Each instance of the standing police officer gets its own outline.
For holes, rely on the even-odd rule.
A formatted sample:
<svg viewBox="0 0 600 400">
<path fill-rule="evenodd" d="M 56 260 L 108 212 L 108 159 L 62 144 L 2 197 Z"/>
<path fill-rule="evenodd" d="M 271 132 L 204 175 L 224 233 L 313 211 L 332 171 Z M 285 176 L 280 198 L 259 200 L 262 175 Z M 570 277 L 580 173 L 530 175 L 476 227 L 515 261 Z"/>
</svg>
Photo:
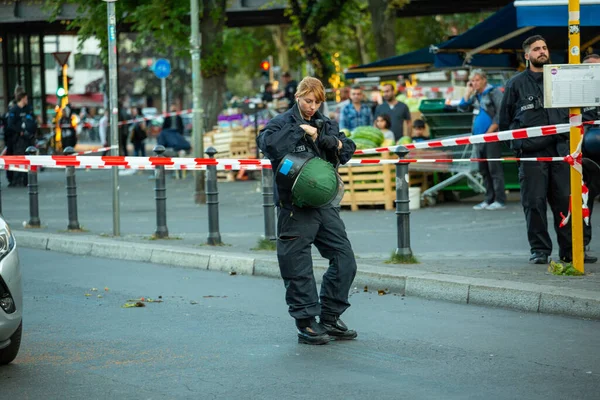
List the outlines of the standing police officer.
<svg viewBox="0 0 600 400">
<path fill-rule="evenodd" d="M 309 344 L 325 344 L 333 338 L 346 340 L 357 338 L 357 332 L 348 329 L 338 317 L 349 307 L 348 296 L 357 268 L 353 252 L 337 207 L 330 205 L 317 208 L 300 207 L 293 203 L 291 190 L 284 188 L 279 183 L 275 191 L 276 203 L 279 207 L 277 252 L 280 270 L 286 289 L 286 299 L 290 314 L 296 321 L 299 342 Z M 282 171 L 286 164 L 281 161 L 287 155 L 293 152 L 297 156 L 315 156 L 327 161 L 337 168 L 340 163 L 345 164 L 352 156 L 357 146 L 340 131 L 337 124 L 317 111 L 326 97 L 322 83 L 317 78 L 307 77 L 299 83 L 295 96 L 296 101 L 292 108 L 272 119 L 257 137 L 257 145 L 271 162 L 273 170 L 279 175 L 278 167 L 282 164 Z M 311 247 L 313 242 L 323 257 L 329 259 L 329 267 L 323 277 L 320 294 L 318 295 L 312 264 Z M 316 320 L 316 316 L 320 316 L 320 324 Z"/>
<path fill-rule="evenodd" d="M 531 249 L 530 264 L 546 264 L 552 251 L 552 243 L 547 226 L 547 202 L 552 210 L 559 248 L 559 258 L 566 262 L 572 261 L 572 243 L 570 222 L 560 229 L 561 212 L 566 215 L 569 207 L 570 185 L 569 164 L 562 162 L 521 162 L 519 166 L 519 176 L 521 191 L 521 200 L 526 219 L 528 239 Z M 541 36 L 536 35 L 526 39 L 523 43 L 524 55 L 528 68 L 524 71 L 516 75 L 507 82 L 501 106 L 499 122 L 500 131 L 514 129 L 568 123 L 568 109 L 544 109 L 543 84 L 543 65 L 550 63 L 549 52 L 545 39 Z M 532 138 L 513 140 L 512 147 L 518 157 L 548 157 L 567 156 L 569 152 L 568 136 L 563 134 Z M 598 259 L 585 255 L 585 262 L 594 262 Z"/>
</svg>

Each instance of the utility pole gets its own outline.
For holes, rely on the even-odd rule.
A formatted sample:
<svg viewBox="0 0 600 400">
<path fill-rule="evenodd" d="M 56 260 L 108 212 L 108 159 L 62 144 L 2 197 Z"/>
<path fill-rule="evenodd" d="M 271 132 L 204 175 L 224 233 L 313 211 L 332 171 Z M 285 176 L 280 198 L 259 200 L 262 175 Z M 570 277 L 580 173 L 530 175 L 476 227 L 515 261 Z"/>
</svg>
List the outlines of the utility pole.
<svg viewBox="0 0 600 400">
<path fill-rule="evenodd" d="M 116 23 L 115 2 L 118 0 L 104 0 L 107 4 L 108 34 L 109 79 L 109 106 L 111 115 L 110 120 L 111 146 L 115 146 L 110 151 L 112 156 L 118 156 L 119 149 L 118 118 L 119 114 L 118 103 L 118 81 L 117 58 L 117 40 Z M 119 198 L 118 167 L 112 166 L 113 202 L 113 236 L 120 236 L 120 219 Z"/>
<path fill-rule="evenodd" d="M 201 101 L 202 91 L 200 56 L 200 48 L 199 9 L 198 0 L 191 0 L 191 47 L 190 51 L 192 60 L 193 108 L 193 146 L 195 158 L 204 158 L 203 137 L 203 113 Z M 194 198 L 195 204 L 206 204 L 205 179 L 205 171 L 195 171 L 195 189 Z"/>
</svg>

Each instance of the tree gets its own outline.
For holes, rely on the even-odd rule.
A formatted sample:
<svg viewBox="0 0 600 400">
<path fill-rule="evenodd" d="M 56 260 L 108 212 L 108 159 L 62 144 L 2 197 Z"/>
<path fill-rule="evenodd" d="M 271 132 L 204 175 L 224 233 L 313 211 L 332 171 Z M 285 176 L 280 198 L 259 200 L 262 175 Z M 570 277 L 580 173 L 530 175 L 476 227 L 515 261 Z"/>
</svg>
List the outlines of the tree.
<svg viewBox="0 0 600 400">
<path fill-rule="evenodd" d="M 189 20 L 190 0 L 129 0 L 116 2 L 117 31 L 137 33 L 134 46 L 138 47 L 146 45 L 150 37 L 158 43 L 152 50 L 158 54 L 168 54 L 171 50 L 174 57 L 189 58 L 189 49 L 190 27 Z M 222 95 L 225 90 L 225 76 L 226 70 L 223 54 L 223 31 L 226 16 L 225 12 L 226 0 L 201 0 L 202 48 L 202 74 L 204 90 L 202 99 L 208 126 L 214 125 L 223 104 Z M 101 43 L 101 55 L 106 64 L 107 56 L 107 45 L 106 3 L 98 0 L 56 0 L 46 4 L 57 12 L 64 3 L 78 4 L 78 18 L 70 22 L 68 28 L 78 30 L 80 43 L 92 36 L 97 37 Z"/>
<path fill-rule="evenodd" d="M 332 22 L 338 20 L 347 1 L 343 0 L 290 0 L 291 12 L 291 19 L 301 39 L 301 47 L 303 54 L 313 67 L 315 76 L 326 83 L 333 70 L 331 63 L 326 55 L 323 51 L 320 45 L 323 35 L 324 29 Z"/>
<path fill-rule="evenodd" d="M 401 8 L 409 2 L 409 0 L 368 0 L 368 8 L 370 13 L 372 24 L 374 40 L 378 59 L 384 59 L 397 55 L 396 50 L 396 40 L 397 36 L 396 23 L 397 18 L 396 13 L 397 9 Z"/>
</svg>

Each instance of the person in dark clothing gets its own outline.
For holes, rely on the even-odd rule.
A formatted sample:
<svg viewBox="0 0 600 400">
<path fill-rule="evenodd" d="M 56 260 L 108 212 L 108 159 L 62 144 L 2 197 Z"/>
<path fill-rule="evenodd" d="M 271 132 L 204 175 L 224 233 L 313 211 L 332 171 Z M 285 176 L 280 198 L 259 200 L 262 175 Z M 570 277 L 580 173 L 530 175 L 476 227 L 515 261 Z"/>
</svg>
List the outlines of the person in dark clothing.
<svg viewBox="0 0 600 400">
<path fill-rule="evenodd" d="M 293 81 L 291 74 L 288 72 L 283 72 L 282 79 L 285 84 L 284 93 L 283 97 L 287 99 L 290 108 L 295 104 L 296 98 L 295 98 L 297 90 L 298 84 L 294 79 Z"/>
<path fill-rule="evenodd" d="M 14 104 L 10 109 L 7 116 L 7 124 L 5 134 L 5 141 L 7 145 L 7 155 L 25 155 L 25 150 L 34 143 L 34 139 L 37 129 L 37 125 L 31 109 L 28 105 L 28 95 L 24 92 L 20 92 L 16 95 Z M 27 173 L 21 172 L 13 172 L 9 177 L 9 187 L 22 186 L 27 186 Z"/>
<path fill-rule="evenodd" d="M 276 183 L 275 198 L 278 209 L 278 229 L 277 252 L 280 270 L 286 289 L 286 299 L 290 314 L 296 321 L 299 342 L 309 344 L 325 344 L 332 339 L 347 340 L 357 338 L 357 333 L 346 326 L 338 317 L 350 306 L 348 300 L 349 290 L 356 273 L 356 261 L 337 206 L 331 204 L 318 208 L 300 207 L 293 202 L 291 190 L 286 190 Z M 269 121 L 257 138 L 257 145 L 271 162 L 273 170 L 279 175 L 278 168 L 283 158 L 290 153 L 320 157 L 336 167 L 340 164 L 345 164 L 352 156 L 357 146 L 340 131 L 337 123 L 319 113 L 318 108 L 325 99 L 323 84 L 317 78 L 307 77 L 299 83 L 295 97 L 296 103 L 291 109 Z M 329 259 L 329 267 L 323 277 L 320 295 L 318 295 L 312 266 L 311 246 L 313 242 L 323 257 Z M 320 315 L 320 322 L 315 321 Z"/>
<path fill-rule="evenodd" d="M 189 142 L 180 134 L 174 129 L 168 129 L 162 130 L 157 139 L 157 144 L 163 146 L 167 149 L 173 149 L 177 153 L 180 151 L 184 151 L 189 152 L 191 146 Z"/>
<path fill-rule="evenodd" d="M 176 131 L 181 135 L 184 135 L 184 125 L 182 117 L 179 115 L 174 115 L 167 117 L 165 117 L 162 128 L 163 132 L 165 130 L 172 129 Z M 170 111 L 171 113 L 175 113 L 178 111 L 177 106 L 171 104 Z"/>
<path fill-rule="evenodd" d="M 77 143 L 76 122 L 75 117 L 72 113 L 71 109 L 69 105 L 66 105 L 62 112 L 62 116 L 59 122 L 61 130 L 61 142 L 63 150 L 67 147 L 75 148 Z"/>
<path fill-rule="evenodd" d="M 132 124 L 130 136 L 134 149 L 134 156 L 146 157 L 145 146 L 145 140 L 147 137 L 146 128 L 146 124 L 143 118 L 142 112 L 139 107 L 133 107 L 132 110 L 132 117 L 136 121 Z"/>
<path fill-rule="evenodd" d="M 129 135 L 129 127 L 125 124 L 120 124 L 118 128 L 119 132 L 119 152 L 121 156 L 128 156 L 127 144 Z M 118 109 L 118 121 L 121 122 L 130 120 L 130 115 L 120 102 L 119 104 Z"/>
<path fill-rule="evenodd" d="M 264 91 L 262 94 L 262 102 L 264 103 L 268 103 L 273 101 L 273 87 L 272 83 L 267 83 L 265 86 Z"/>
<path fill-rule="evenodd" d="M 584 181 L 588 187 L 589 191 L 587 204 L 590 212 L 589 223 L 584 225 L 584 243 L 586 251 L 590 250 L 590 244 L 592 236 L 592 230 L 591 219 L 595 200 L 600 194 L 600 177 L 598 164 L 594 160 L 594 163 L 584 159 L 583 168 Z M 600 120 L 600 107 L 587 107 L 582 110 L 583 121 L 587 122 Z M 592 125 L 584 125 L 585 135 L 589 135 L 597 134 L 600 129 L 600 124 Z M 583 63 L 600 63 L 600 55 L 596 54 L 589 54 L 583 59 Z M 584 147 L 582 156 L 586 157 L 586 150 Z"/>
<path fill-rule="evenodd" d="M 530 262 L 536 264 L 546 264 L 552 251 L 552 244 L 547 227 L 547 202 L 552 210 L 559 247 L 559 258 L 569 263 L 572 259 L 572 245 L 571 222 L 560 229 L 561 213 L 567 214 L 569 206 L 569 185 L 570 179 L 569 164 L 562 162 L 521 162 L 519 166 L 519 176 L 521 191 L 521 200 L 526 219 L 528 238 L 531 250 Z M 568 122 L 568 109 L 544 109 L 543 90 L 543 66 L 549 63 L 549 51 L 543 37 L 536 35 L 525 40 L 523 44 L 524 56 L 529 66 L 526 70 L 516 75 L 507 82 L 500 109 L 499 124 L 500 131 L 522 128 L 559 124 Z M 569 154 L 568 136 L 563 134 L 514 140 L 511 145 L 518 157 L 548 157 L 565 156 Z M 596 258 L 586 255 L 585 262 L 595 262 Z"/>
</svg>

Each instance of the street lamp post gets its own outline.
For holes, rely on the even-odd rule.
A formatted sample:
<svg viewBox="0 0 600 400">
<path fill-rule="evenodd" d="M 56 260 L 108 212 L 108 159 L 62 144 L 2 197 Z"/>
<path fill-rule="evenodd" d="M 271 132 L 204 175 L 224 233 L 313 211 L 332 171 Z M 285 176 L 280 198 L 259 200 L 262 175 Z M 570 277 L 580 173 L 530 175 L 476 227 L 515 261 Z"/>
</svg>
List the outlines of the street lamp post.
<svg viewBox="0 0 600 400">
<path fill-rule="evenodd" d="M 118 117 L 119 113 L 118 104 L 117 40 L 115 4 L 116 0 L 104 0 L 107 4 L 108 38 L 109 83 L 109 107 L 111 115 L 110 121 L 111 143 L 112 147 L 110 151 L 111 156 L 119 156 L 119 150 Z M 118 167 L 112 166 L 112 172 L 113 194 L 112 198 L 113 206 L 113 236 L 120 236 L 120 218 L 118 172 Z"/>
</svg>

